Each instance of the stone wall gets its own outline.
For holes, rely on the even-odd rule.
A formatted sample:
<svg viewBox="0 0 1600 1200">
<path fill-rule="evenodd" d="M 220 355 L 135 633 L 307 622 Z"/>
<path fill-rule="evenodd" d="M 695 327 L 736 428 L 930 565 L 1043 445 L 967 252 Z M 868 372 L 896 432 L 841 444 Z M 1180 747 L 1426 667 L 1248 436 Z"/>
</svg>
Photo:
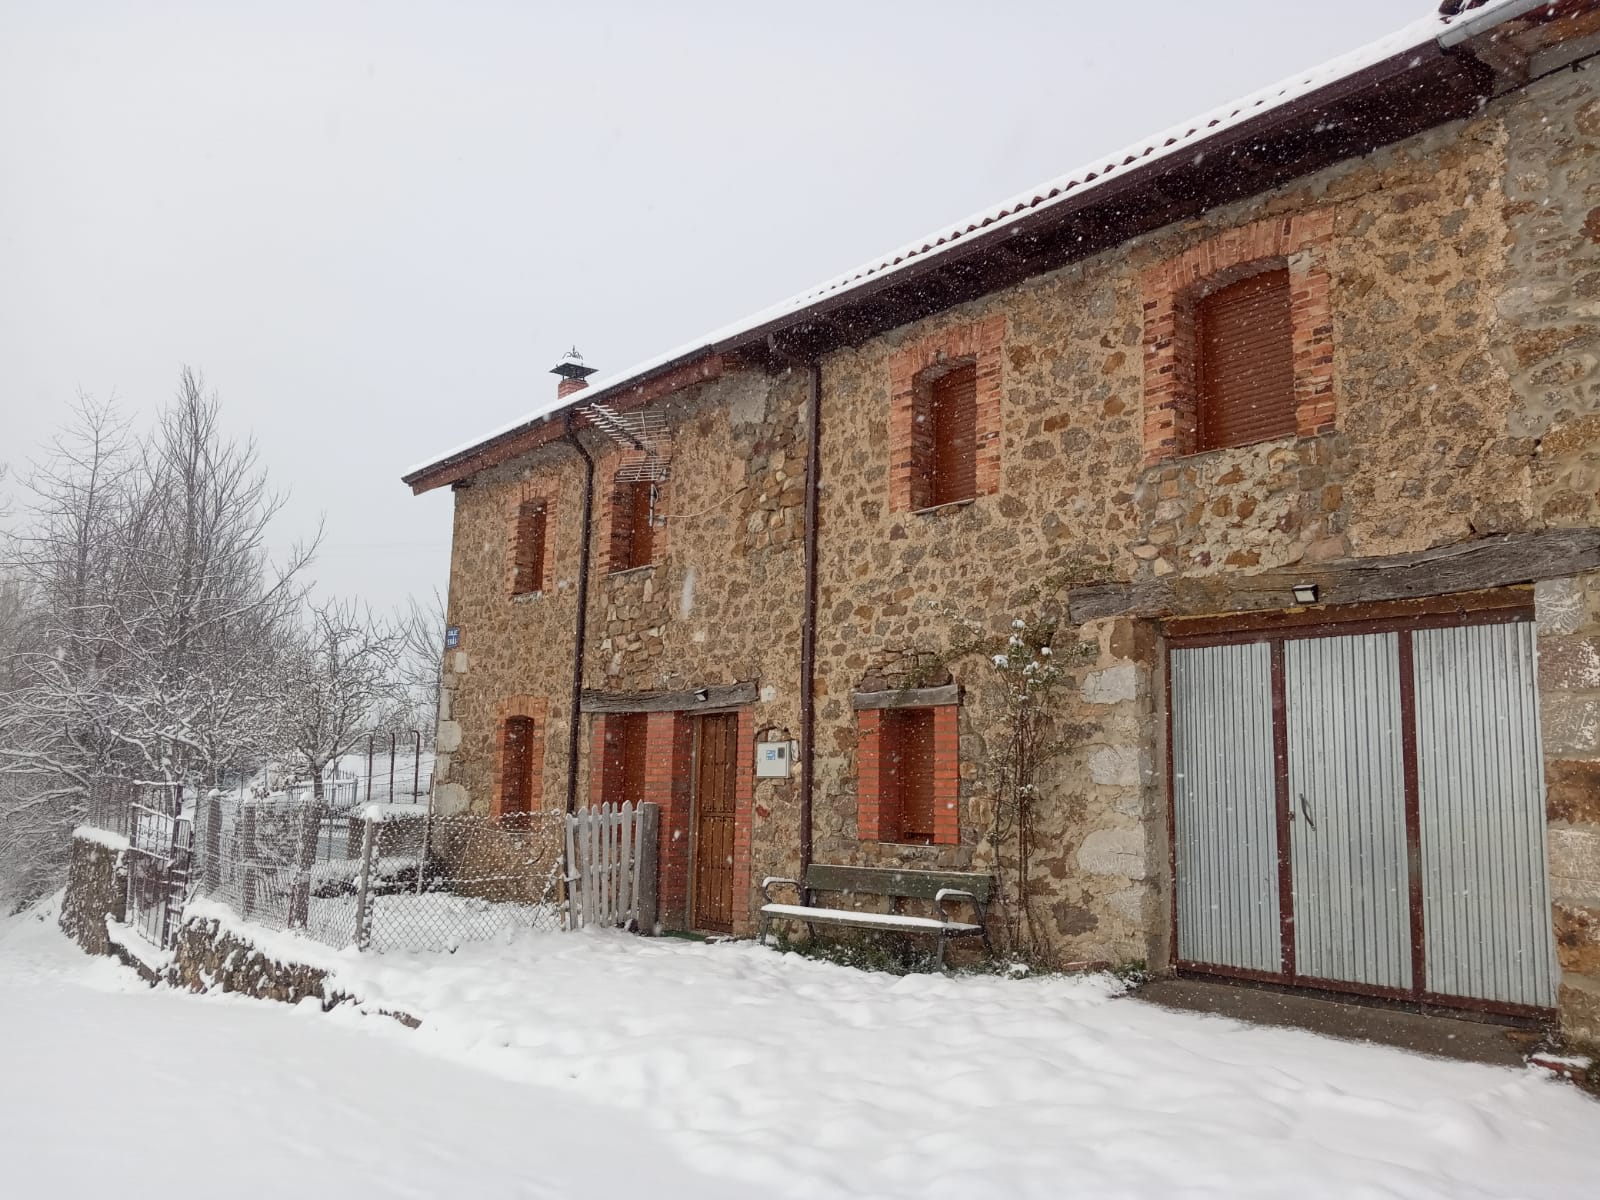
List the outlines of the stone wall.
<svg viewBox="0 0 1600 1200">
<path fill-rule="evenodd" d="M 584 435 L 596 458 L 596 541 L 590 589 L 586 687 L 621 692 L 757 681 L 761 696 L 748 717 L 755 737 L 798 736 L 798 630 L 803 601 L 802 521 L 805 471 L 804 378 L 796 373 L 770 379 L 745 373 L 706 383 L 673 396 L 661 405 L 674 437 L 671 477 L 663 492 L 665 530 L 658 562 L 649 567 L 608 574 L 602 553 L 606 498 L 623 452 L 591 434 Z M 497 706 L 514 694 L 546 698 L 541 798 L 546 809 L 564 806 L 583 472 L 581 460 L 569 444 L 556 444 L 476 479 L 457 494 L 448 621 L 462 629 L 461 648 L 446 655 L 437 768 L 441 809 L 488 811 L 492 794 Z M 505 584 L 504 560 L 511 551 L 503 514 L 530 478 L 542 492 L 561 496 L 553 511 L 552 584 L 539 596 L 512 598 Z M 790 780 L 760 780 L 753 792 L 757 873 L 797 869 L 797 784 Z M 735 898 L 736 928 L 752 929 L 753 886 Z M 589 797 L 589 728 L 580 739 L 580 804 Z"/>
<path fill-rule="evenodd" d="M 1564 72 L 1536 83 L 1509 108 L 1505 210 L 1510 228 L 1504 285 L 1496 302 L 1501 324 L 1493 348 L 1515 396 L 1508 430 L 1533 466 L 1529 506 L 1539 523 L 1551 526 L 1600 525 L 1600 193 L 1593 166 L 1600 153 L 1600 87 L 1583 73 Z M 1542 727 L 1547 761 L 1549 856 L 1563 1024 L 1570 1036 L 1600 1045 L 1600 576 L 1551 580 L 1537 588 Z"/>
<path fill-rule="evenodd" d="M 329 1009 L 341 999 L 326 986 L 327 971 L 304 963 L 275 958 L 260 950 L 246 936 L 224 928 L 218 920 L 186 919 L 178 931 L 176 952 L 169 970 L 170 982 L 194 991 L 218 991 L 294 1003 L 312 997 Z"/>
<path fill-rule="evenodd" d="M 73 835 L 68 880 L 59 917 L 60 928 L 89 954 L 116 956 L 117 950 L 105 931 L 107 918 L 121 923 L 126 917 L 127 875 L 124 860 L 126 841 L 117 835 L 79 832 Z"/>
<path fill-rule="evenodd" d="M 1054 584 L 1087 576 L 1124 581 L 1231 573 L 1414 551 L 1491 534 L 1600 522 L 1600 214 L 1591 164 L 1600 145 L 1600 99 L 1582 74 L 1565 73 L 1488 104 L 1480 114 L 831 354 L 823 360 L 815 823 L 817 861 L 991 869 L 1004 852 L 990 843 L 992 781 L 986 767 L 1008 734 L 992 669 L 955 648 L 1046 608 Z M 677 394 L 660 405 L 676 435 L 663 556 L 653 568 L 607 576 L 598 564 L 590 595 L 588 686 L 620 691 L 758 680 L 753 736 L 797 736 L 805 427 L 802 378 L 737 371 Z M 1043 780 L 1041 847 L 1028 888 L 1051 919 L 1055 958 L 1165 963 L 1169 908 L 1160 639 L 1154 624 L 1115 619 L 1061 632 L 1074 682 L 1062 715 L 1074 743 Z M 1333 428 L 1253 446 L 1164 458 L 1147 441 L 1146 318 L 1162 267 L 1264 222 L 1317 229 L 1315 275 L 1327 289 L 1331 327 L 1305 331 L 1331 356 Z M 556 445 L 486 473 L 458 492 L 449 619 L 463 628 L 462 649 L 449 657 L 439 776 L 446 805 L 488 807 L 496 705 L 512 694 L 547 697 L 544 803 L 563 799 L 581 470 L 572 448 Z M 1591 578 L 1541 589 L 1544 719 L 1551 768 L 1551 857 L 1564 971 L 1563 1006 L 1579 1014 L 1600 991 L 1595 962 L 1600 913 L 1600 819 L 1592 809 L 1600 764 L 1600 611 Z M 957 846 L 898 846 L 859 838 L 859 729 L 850 692 L 925 682 L 930 666 L 960 685 Z M 894 399 L 906 395 L 904 363 L 928 361 L 973 330 L 998 331 L 998 487 L 964 503 L 912 513 L 896 502 Z M 541 492 L 556 495 L 553 590 L 519 601 L 505 594 L 506 506 L 537 475 Z M 794 872 L 799 843 L 793 781 L 756 783 L 751 878 Z M 606 496 L 615 459 L 602 463 L 597 493 Z M 579 796 L 590 795 L 587 729 Z"/>
</svg>

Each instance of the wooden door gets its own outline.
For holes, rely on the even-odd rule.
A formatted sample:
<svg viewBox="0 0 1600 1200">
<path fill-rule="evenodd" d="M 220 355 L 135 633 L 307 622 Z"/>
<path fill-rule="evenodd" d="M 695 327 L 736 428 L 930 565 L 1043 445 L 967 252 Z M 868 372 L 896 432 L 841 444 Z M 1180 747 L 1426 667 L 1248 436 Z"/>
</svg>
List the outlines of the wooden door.
<svg viewBox="0 0 1600 1200">
<path fill-rule="evenodd" d="M 696 929 L 726 933 L 733 932 L 733 868 L 735 848 L 735 805 L 737 756 L 737 715 L 717 714 L 698 718 L 695 777 L 692 909 L 691 924 Z"/>
</svg>

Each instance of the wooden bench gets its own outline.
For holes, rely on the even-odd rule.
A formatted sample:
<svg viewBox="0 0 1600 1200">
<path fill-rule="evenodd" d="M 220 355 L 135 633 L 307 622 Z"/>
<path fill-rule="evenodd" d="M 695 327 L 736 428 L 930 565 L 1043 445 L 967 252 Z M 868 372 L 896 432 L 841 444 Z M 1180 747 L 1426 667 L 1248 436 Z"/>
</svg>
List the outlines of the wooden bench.
<svg viewBox="0 0 1600 1200">
<path fill-rule="evenodd" d="M 935 937 L 934 965 L 942 970 L 945 944 L 949 939 L 979 936 L 988 949 L 987 911 L 993 880 L 986 874 L 894 868 L 811 865 L 806 874 L 806 888 L 813 892 L 882 896 L 893 900 L 920 899 L 933 901 L 938 917 L 924 917 L 802 904 L 777 903 L 772 890 L 783 885 L 801 891 L 800 881 L 783 877 L 769 877 L 763 881 L 759 936 L 763 944 L 772 920 L 795 920 L 805 922 L 813 935 L 818 924 Z M 957 920 L 948 905 L 964 901 L 976 911 L 976 922 Z"/>
</svg>

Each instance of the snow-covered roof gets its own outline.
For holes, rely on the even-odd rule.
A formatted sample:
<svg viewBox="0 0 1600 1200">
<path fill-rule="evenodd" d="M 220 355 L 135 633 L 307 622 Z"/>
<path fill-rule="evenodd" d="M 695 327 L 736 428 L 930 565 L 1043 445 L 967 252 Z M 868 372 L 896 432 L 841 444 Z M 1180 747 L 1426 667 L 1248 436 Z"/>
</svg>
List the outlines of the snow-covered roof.
<svg viewBox="0 0 1600 1200">
<path fill-rule="evenodd" d="M 592 381 L 585 391 L 536 404 L 513 421 L 408 469 L 402 478 L 409 479 L 567 409 L 587 405 L 662 368 L 722 350 L 745 335 L 964 244 L 980 233 L 987 233 L 1111 182 L 1133 169 L 1178 153 L 1189 152 L 1234 126 L 1288 104 L 1375 65 L 1422 48 L 1446 35 L 1457 24 L 1483 29 L 1533 10 L 1549 0 L 1482 0 L 1477 6 L 1451 15 L 1437 10 L 1382 38 L 1168 128 L 1128 146 L 1095 158 L 1074 170 L 895 249 L 806 290 L 676 348 Z"/>
</svg>

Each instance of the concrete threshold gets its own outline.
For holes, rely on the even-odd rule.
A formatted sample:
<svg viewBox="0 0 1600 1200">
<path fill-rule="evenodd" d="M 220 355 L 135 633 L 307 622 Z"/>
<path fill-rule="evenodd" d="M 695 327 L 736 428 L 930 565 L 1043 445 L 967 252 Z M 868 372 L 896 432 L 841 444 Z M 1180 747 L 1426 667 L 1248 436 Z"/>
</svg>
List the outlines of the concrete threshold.
<svg viewBox="0 0 1600 1200">
<path fill-rule="evenodd" d="M 1499 1066 L 1522 1066 L 1525 1053 L 1540 1041 L 1539 1031 L 1478 1020 L 1410 1011 L 1393 1007 L 1325 999 L 1263 985 L 1182 978 L 1168 978 L 1150 981 L 1133 994 L 1133 999 L 1175 1010 L 1213 1014 L 1256 1024 L 1300 1029 L 1332 1037 L 1378 1044 L 1438 1057 Z"/>
</svg>

